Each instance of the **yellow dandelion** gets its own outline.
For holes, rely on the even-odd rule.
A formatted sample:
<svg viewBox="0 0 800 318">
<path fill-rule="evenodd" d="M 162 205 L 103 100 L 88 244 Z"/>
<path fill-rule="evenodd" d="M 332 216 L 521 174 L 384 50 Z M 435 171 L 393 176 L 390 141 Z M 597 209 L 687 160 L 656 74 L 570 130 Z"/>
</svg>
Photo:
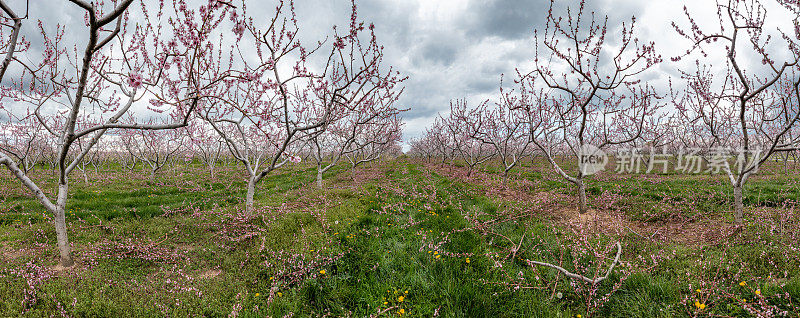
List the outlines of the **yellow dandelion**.
<svg viewBox="0 0 800 318">
<path fill-rule="evenodd" d="M 756 290 L 755 293 L 757 295 L 761 295 L 761 291 L 760 290 Z"/>
<path fill-rule="evenodd" d="M 397 300 L 399 302 L 403 302 L 405 297 L 402 295 L 398 297 Z"/>
<path fill-rule="evenodd" d="M 466 263 L 470 263 L 470 259 L 468 258 L 466 258 Z"/>
<path fill-rule="evenodd" d="M 705 309 L 706 305 L 701 303 L 699 307 L 700 311 L 701 310 Z"/>
<path fill-rule="evenodd" d="M 281 297 L 279 296 L 282 296 L 282 294 L 283 293 L 279 292 L 278 291 L 277 296 Z"/>
<path fill-rule="evenodd" d="M 440 255 L 436 255 L 435 258 L 438 259 L 440 258 Z"/>
<path fill-rule="evenodd" d="M 323 275 L 327 273 L 326 272 L 323 268 L 323 270 L 320 270 L 319 273 Z"/>
<path fill-rule="evenodd" d="M 257 297 L 261 295 L 258 293 L 255 294 L 256 298 Z"/>
<path fill-rule="evenodd" d="M 744 281 L 743 281 L 738 284 L 741 286 L 746 286 L 746 282 Z"/>
</svg>

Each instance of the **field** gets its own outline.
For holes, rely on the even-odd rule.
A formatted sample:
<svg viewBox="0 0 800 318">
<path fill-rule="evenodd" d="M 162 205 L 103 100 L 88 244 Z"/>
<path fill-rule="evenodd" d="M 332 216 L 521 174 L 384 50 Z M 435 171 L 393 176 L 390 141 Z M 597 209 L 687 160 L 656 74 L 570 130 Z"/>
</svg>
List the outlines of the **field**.
<svg viewBox="0 0 800 318">
<path fill-rule="evenodd" d="M 176 164 L 151 178 L 147 172 L 131 173 L 111 161 L 86 170 L 86 179 L 76 173 L 68 206 L 67 223 L 77 265 L 69 270 L 58 267 L 55 233 L 50 216 L 7 171 L 0 172 L 0 238 L 0 316 L 140 317 L 282 317 L 286 316 L 385 317 L 586 317 L 799 316 L 800 298 L 800 219 L 794 209 L 800 197 L 800 173 L 774 164 L 755 175 L 745 189 L 745 226 L 735 226 L 731 210 L 732 193 L 723 176 L 703 174 L 690 176 L 673 174 L 633 176 L 604 172 L 588 180 L 590 213 L 578 215 L 572 185 L 563 182 L 541 159 L 529 160 L 505 177 L 492 162 L 470 172 L 464 165 L 431 163 L 403 157 L 351 169 L 340 165 L 326 173 L 322 190 L 315 185 L 316 167 L 295 164 L 268 177 L 257 186 L 254 214 L 244 210 L 245 177 L 233 161 L 219 164 L 215 178 L 198 162 Z M 590 278 L 604 276 L 617 251 L 616 242 L 622 247 L 619 263 L 601 283 L 589 284 L 565 277 L 558 271 L 531 261 L 549 262 Z M 38 180 L 52 179 L 48 166 L 31 174 Z M 56 180 L 50 180 L 42 188 L 52 191 Z"/>
</svg>

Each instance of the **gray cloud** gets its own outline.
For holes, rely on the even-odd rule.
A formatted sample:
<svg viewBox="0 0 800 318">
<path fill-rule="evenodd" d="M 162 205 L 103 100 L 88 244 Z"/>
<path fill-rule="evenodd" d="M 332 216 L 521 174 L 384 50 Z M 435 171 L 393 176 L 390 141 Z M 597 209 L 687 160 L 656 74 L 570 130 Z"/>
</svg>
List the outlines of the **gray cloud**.
<svg viewBox="0 0 800 318">
<path fill-rule="evenodd" d="M 460 39 L 459 34 L 434 34 L 426 38 L 423 44 L 420 45 L 419 50 L 416 55 L 417 63 L 433 63 L 445 66 L 449 66 L 455 62 L 461 50 L 466 43 Z"/>
<path fill-rule="evenodd" d="M 534 28 L 544 23 L 549 6 L 549 1 L 545 0 L 492 0 L 488 1 L 478 0 L 471 0 L 467 6 L 467 12 L 462 18 L 460 22 L 470 36 L 476 37 L 495 36 L 507 39 L 516 39 L 530 36 Z"/>
</svg>

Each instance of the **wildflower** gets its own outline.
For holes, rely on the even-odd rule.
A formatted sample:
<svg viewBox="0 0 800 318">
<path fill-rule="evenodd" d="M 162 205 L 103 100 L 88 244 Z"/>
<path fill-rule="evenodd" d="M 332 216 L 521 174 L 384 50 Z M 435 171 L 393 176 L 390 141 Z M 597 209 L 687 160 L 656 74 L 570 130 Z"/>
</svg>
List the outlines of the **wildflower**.
<svg viewBox="0 0 800 318">
<path fill-rule="evenodd" d="M 761 295 L 761 291 L 760 290 L 756 290 L 755 293 L 757 295 Z"/>
<path fill-rule="evenodd" d="M 743 281 L 738 284 L 741 286 L 746 286 L 746 282 L 744 281 Z"/>
<path fill-rule="evenodd" d="M 706 305 L 701 303 L 699 307 L 700 311 L 701 310 L 705 309 Z"/>
<path fill-rule="evenodd" d="M 281 297 L 279 296 L 282 296 L 282 294 L 283 293 L 279 292 L 278 291 L 277 296 Z"/>
<path fill-rule="evenodd" d="M 257 297 L 261 295 L 258 293 L 255 294 L 256 298 Z"/>
<path fill-rule="evenodd" d="M 404 300 L 404 296 L 402 295 L 398 297 L 397 300 L 399 302 L 403 302 Z"/>
<path fill-rule="evenodd" d="M 436 255 L 435 258 L 438 259 L 440 258 L 440 255 Z"/>
<path fill-rule="evenodd" d="M 577 314 L 576 316 L 577 318 L 581 318 L 583 316 L 581 314 Z"/>
<path fill-rule="evenodd" d="M 696 290 L 697 293 L 701 293 L 701 290 L 699 289 Z"/>
<path fill-rule="evenodd" d="M 695 307 L 699 308 L 701 304 L 700 303 L 700 302 L 696 300 L 694 304 Z"/>
<path fill-rule="evenodd" d="M 327 274 L 326 273 L 326 270 L 322 269 L 324 270 L 320 270 L 319 273 L 323 275 Z"/>
<path fill-rule="evenodd" d="M 470 263 L 470 259 L 468 258 L 466 258 L 466 263 Z"/>
<path fill-rule="evenodd" d="M 402 315 L 402 313 L 403 315 L 405 311 L 402 307 L 398 312 Z"/>
</svg>

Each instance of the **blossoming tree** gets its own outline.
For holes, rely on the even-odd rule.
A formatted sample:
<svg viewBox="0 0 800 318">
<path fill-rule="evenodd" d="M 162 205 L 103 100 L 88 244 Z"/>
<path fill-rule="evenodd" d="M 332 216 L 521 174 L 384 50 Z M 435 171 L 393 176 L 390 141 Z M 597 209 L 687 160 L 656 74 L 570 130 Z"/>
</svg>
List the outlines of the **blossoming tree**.
<svg viewBox="0 0 800 318">
<path fill-rule="evenodd" d="M 526 121 L 532 142 L 544 155 L 556 172 L 563 178 L 577 187 L 580 214 L 587 212 L 587 200 L 584 180 L 588 175 L 580 162 L 585 151 L 591 145 L 601 150 L 640 138 L 646 118 L 654 113 L 657 108 L 654 90 L 639 79 L 638 75 L 662 60 L 656 53 L 653 43 L 640 44 L 635 35 L 635 18 L 631 18 L 631 24 L 622 23 L 615 43 L 607 43 L 609 26 L 607 22 L 608 18 L 596 19 L 594 15 L 586 16 L 585 1 L 580 1 L 577 13 L 568 8 L 563 16 L 556 15 L 552 0 L 543 33 L 535 32 L 536 52 L 533 71 L 526 73 L 518 70 L 519 93 L 517 97 L 507 97 L 509 110 L 517 113 Z M 570 174 L 556 161 L 559 154 L 576 163 L 574 171 Z"/>
<path fill-rule="evenodd" d="M 488 120 L 483 114 L 488 101 L 485 101 L 475 108 L 469 108 L 466 100 L 456 100 L 450 102 L 450 114 L 446 117 L 442 117 L 442 122 L 456 153 L 464 160 L 468 167 L 468 175 L 471 175 L 476 166 L 485 162 L 495 156 L 495 150 L 489 143 L 484 141 L 486 130 L 487 132 Z"/>
<path fill-rule="evenodd" d="M 308 137 L 322 133 L 329 125 L 356 112 L 374 113 L 373 108 L 396 99 L 395 86 L 404 79 L 390 68 L 384 69 L 382 48 L 377 42 L 371 25 L 367 27 L 358 21 L 354 3 L 349 27 L 346 34 L 339 34 L 336 27 L 328 42 L 319 42 L 312 46 L 304 46 L 298 36 L 300 29 L 293 8 L 293 2 L 280 2 L 273 17 L 265 21 L 246 17 L 234 17 L 234 31 L 239 37 L 236 47 L 256 51 L 254 56 L 231 56 L 230 64 L 239 66 L 217 91 L 218 98 L 201 108 L 200 114 L 224 140 L 232 155 L 245 166 L 248 174 L 246 208 L 248 212 L 252 212 L 256 184 L 273 171 L 292 161 L 300 162 L 299 153 L 290 153 L 291 148 L 301 148 L 298 142 L 309 143 Z M 311 61 L 323 51 L 327 52 L 320 58 L 322 66 L 315 68 Z"/>
<path fill-rule="evenodd" d="M 18 116 L 9 110 L 7 110 L 4 116 L 0 116 L 0 152 L 4 153 L 9 160 L 13 160 L 16 165 L 26 174 L 34 169 L 37 164 L 42 161 L 47 153 L 51 151 L 51 142 L 43 132 L 43 127 L 34 117 L 29 114 Z"/>
<path fill-rule="evenodd" d="M 189 153 L 194 157 L 196 156 L 208 168 L 212 181 L 215 177 L 217 163 L 224 154 L 225 147 L 223 139 L 204 121 L 195 118 L 186 128 L 186 135 L 189 141 Z"/>
<path fill-rule="evenodd" d="M 155 179 L 156 173 L 160 170 L 172 159 L 183 150 L 186 142 L 187 136 L 184 129 L 175 129 L 173 130 L 135 130 L 123 131 L 120 135 L 120 141 L 126 151 L 135 159 L 148 165 L 149 169 L 150 180 Z M 157 124 L 150 120 L 149 124 L 153 125 Z"/>
<path fill-rule="evenodd" d="M 80 0 L 69 0 L 82 12 L 86 29 L 86 40 L 75 45 L 83 45 L 83 51 L 68 49 L 71 44 L 66 42 L 64 27 L 54 26 L 54 34 L 49 28 L 40 27 L 43 48 L 41 58 L 32 62 L 16 60 L 24 69 L 19 79 L 13 79 L 11 88 L 4 92 L 13 98 L 15 109 L 27 108 L 43 126 L 47 134 L 56 139 L 57 193 L 55 199 L 48 196 L 37 183 L 5 155 L 0 155 L 0 161 L 38 200 L 54 217 L 61 266 L 68 267 L 74 263 L 67 234 L 65 214 L 69 190 L 69 176 L 108 131 L 124 129 L 147 130 L 173 129 L 187 125 L 188 116 L 203 98 L 207 88 L 217 82 L 217 78 L 211 78 L 204 67 L 213 57 L 214 46 L 210 41 L 212 33 L 232 8 L 223 1 L 213 1 L 195 11 L 182 3 L 175 3 L 174 12 L 165 12 L 163 4 L 154 15 L 141 3 L 141 20 L 132 21 L 129 12 L 134 0 L 125 0 L 102 4 Z M 134 113 L 144 116 L 149 112 L 150 116 L 167 113 L 173 121 L 162 124 L 143 123 Z M 12 36 L 7 45 L 13 47 L 16 36 Z M 8 54 L 2 70 L 9 65 Z M 40 21 L 41 26 L 48 25 L 49 21 Z"/>
<path fill-rule="evenodd" d="M 798 28 L 800 24 L 796 18 L 790 21 L 794 28 L 793 32 L 785 32 L 780 29 L 766 30 L 767 9 L 760 1 L 731 0 L 717 4 L 718 29 L 708 30 L 701 28 L 688 10 L 684 9 L 690 27 L 684 28 L 672 23 L 677 33 L 692 42 L 685 55 L 673 59 L 677 61 L 699 51 L 704 59 L 709 59 L 709 53 L 724 53 L 726 71 L 719 75 L 709 65 L 696 61 L 697 69 L 692 72 L 682 72 L 682 77 L 687 83 L 685 94 L 676 100 L 679 115 L 699 144 L 708 148 L 706 152 L 711 168 L 727 175 L 733 189 L 735 219 L 738 224 L 743 224 L 743 190 L 750 176 L 758 171 L 761 165 L 775 153 L 796 151 L 800 146 L 800 137 L 791 133 L 800 118 L 798 87 L 800 83 L 797 66 L 800 53 Z M 795 1 L 780 1 L 791 16 L 797 17 L 800 11 Z M 750 63 L 753 56 L 760 61 L 760 66 Z M 728 159 L 730 155 L 736 158 L 733 167 Z"/>
<path fill-rule="evenodd" d="M 317 186 L 322 187 L 323 174 L 336 165 L 342 157 L 355 158 L 354 154 L 360 154 L 362 158 L 351 162 L 355 166 L 355 162 L 362 161 L 367 162 L 378 158 L 384 147 L 379 147 L 399 139 L 399 133 L 401 125 L 397 116 L 399 111 L 393 104 L 399 94 L 392 98 L 385 98 L 386 94 L 380 97 L 377 104 L 372 101 L 364 101 L 357 111 L 350 111 L 348 116 L 336 120 L 327 125 L 323 132 L 313 132 L 308 135 L 311 155 L 317 167 Z M 394 94 L 390 90 L 387 94 Z"/>
<path fill-rule="evenodd" d="M 402 122 L 397 113 L 387 117 L 383 117 L 366 125 L 361 131 L 344 155 L 347 159 L 353 172 L 357 166 L 380 159 L 382 157 L 396 155 L 403 152 L 399 146 L 402 136 Z"/>
</svg>

